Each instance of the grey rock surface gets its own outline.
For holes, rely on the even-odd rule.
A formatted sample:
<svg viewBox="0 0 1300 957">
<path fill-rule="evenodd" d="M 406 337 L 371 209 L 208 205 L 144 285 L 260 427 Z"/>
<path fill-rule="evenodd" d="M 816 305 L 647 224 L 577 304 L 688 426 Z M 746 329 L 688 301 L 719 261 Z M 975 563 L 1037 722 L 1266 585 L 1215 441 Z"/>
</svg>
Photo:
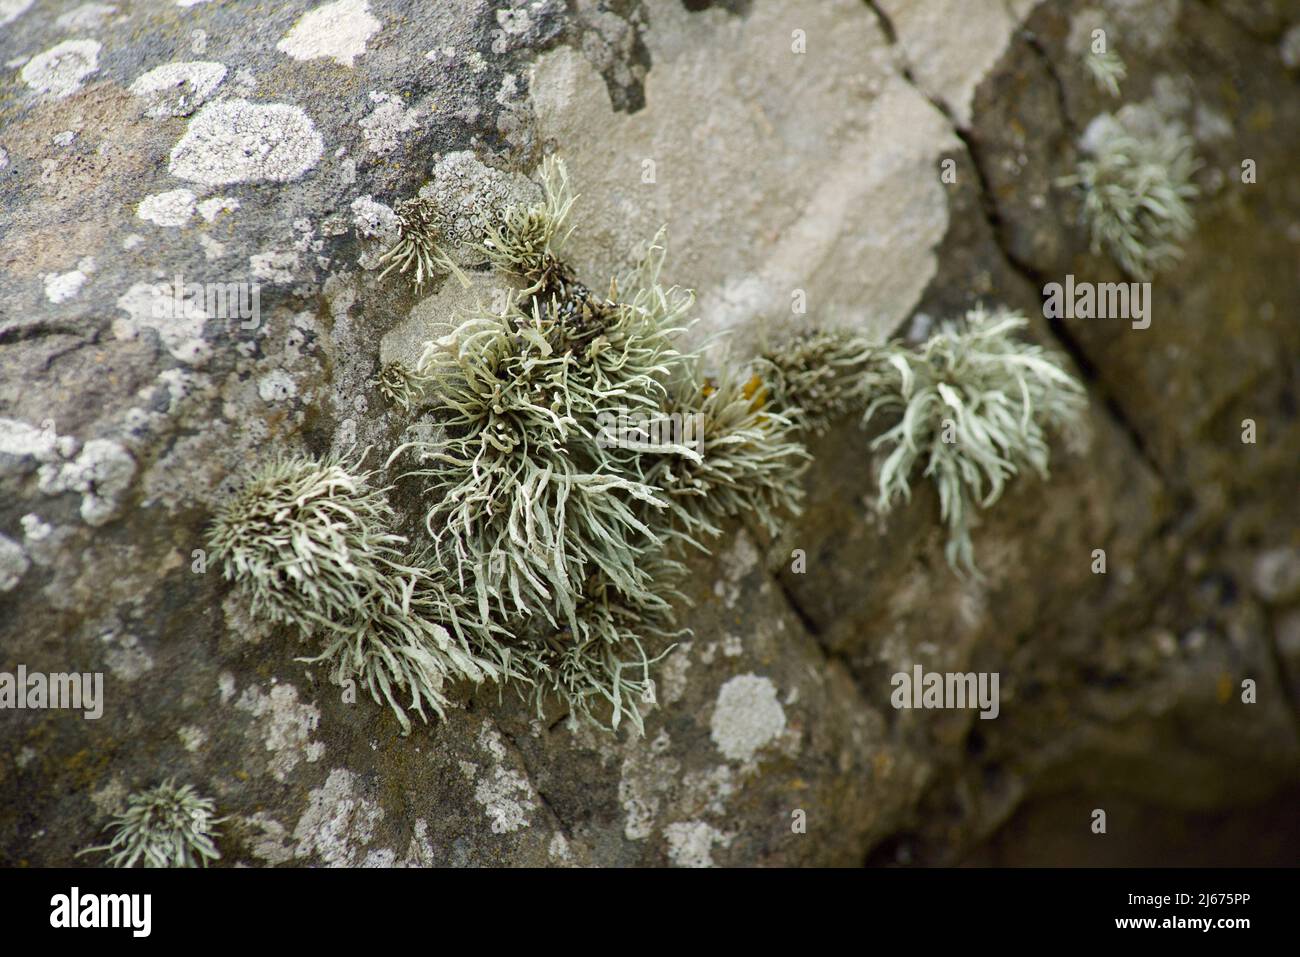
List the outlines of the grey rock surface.
<svg viewBox="0 0 1300 957">
<path fill-rule="evenodd" d="M 0 865 L 78 864 L 130 792 L 174 777 L 213 797 L 223 816 L 223 865 L 831 865 L 952 862 L 1283 863 L 1300 851 L 1293 810 L 1300 788 L 1300 529 L 1295 502 L 1300 446 L 1300 211 L 1297 13 L 1286 4 L 1193 0 L 839 0 L 744 3 L 366 0 L 190 3 L 0 1 L 0 670 L 104 672 L 105 712 L 97 721 L 60 711 L 0 711 Z M 565 158 L 579 194 L 570 259 L 594 289 L 631 262 L 660 224 L 669 224 L 668 280 L 698 292 L 699 336 L 727 333 L 740 356 L 800 323 L 913 335 L 982 301 L 1023 308 L 1038 340 L 1065 351 L 1090 390 L 1089 434 L 1056 450 L 1051 483 L 1020 480 L 975 533 L 985 579 L 960 580 L 945 566 L 935 498 L 926 488 L 886 520 L 875 515 L 869 438 L 847 421 L 813 445 L 807 508 L 775 541 L 739 522 L 692 568 L 687 638 L 662 664 L 644 738 L 568 726 L 559 711 L 537 718 L 506 692 L 463 693 L 464 708 L 403 738 L 392 715 L 363 696 L 348 703 L 291 635 L 250 621 L 213 568 L 195 571 L 207 520 L 244 468 L 280 450 L 392 449 L 405 425 L 370 382 L 381 362 L 414 355 L 433 324 L 494 286 L 485 270 L 417 292 L 372 268 L 392 229 L 392 208 L 444 168 L 459 188 L 519 190 L 549 153 Z M 1045 282 L 1126 280 L 1110 260 L 1090 253 L 1074 196 L 1055 182 L 1072 171 L 1090 118 L 1132 103 L 1190 131 L 1202 163 L 1196 231 L 1179 266 L 1153 281 L 1152 323 L 1040 317 Z M 920 663 L 928 670 L 999 672 L 1001 714 L 892 709 L 890 676 Z M 1118 101 L 1090 82 L 1079 40 L 1101 22 L 1129 69 Z M 258 285 L 255 318 L 196 304 L 185 283 Z M 1108 835 L 1090 833 L 1092 809 L 1108 809 Z"/>
</svg>

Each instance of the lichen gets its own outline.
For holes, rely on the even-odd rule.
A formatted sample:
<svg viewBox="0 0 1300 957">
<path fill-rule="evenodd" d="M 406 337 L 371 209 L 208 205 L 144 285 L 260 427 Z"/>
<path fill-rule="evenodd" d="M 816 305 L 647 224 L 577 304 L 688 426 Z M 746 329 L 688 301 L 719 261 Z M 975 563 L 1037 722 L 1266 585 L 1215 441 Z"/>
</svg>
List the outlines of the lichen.
<svg viewBox="0 0 1300 957">
<path fill-rule="evenodd" d="M 759 359 L 759 368 L 774 401 L 798 426 L 814 436 L 823 435 L 837 420 L 853 412 L 857 397 L 856 382 L 870 353 L 870 346 L 862 336 L 850 332 L 834 330 L 817 330 L 789 339 L 765 350 Z"/>
<path fill-rule="evenodd" d="M 1114 97 L 1120 97 L 1120 84 L 1127 76 L 1127 69 L 1122 59 L 1114 51 L 1107 49 L 1103 51 L 1089 51 L 1084 60 L 1087 71 L 1097 89 Z"/>
<path fill-rule="evenodd" d="M 943 330 L 916 353 L 897 343 L 875 349 L 853 332 L 817 332 L 778 346 L 748 364 L 724 357 L 717 371 L 681 343 L 695 302 L 692 293 L 661 283 L 665 246 L 661 229 L 632 270 L 610 280 L 605 296 L 592 291 L 563 255 L 575 199 L 563 163 L 544 162 L 541 200 L 498 207 L 505 193 L 485 186 L 481 168 L 468 181 L 488 215 L 457 220 L 460 262 L 486 264 L 511 282 L 503 301 L 446 317 L 412 366 L 390 362 L 374 380 L 407 428 L 387 463 L 423 502 L 423 542 L 412 543 L 391 531 L 399 519 L 361 464 L 299 457 L 271 462 L 218 514 L 211 537 L 214 554 L 257 618 L 294 626 L 317 640 L 339 683 L 357 677 L 410 728 L 405 710 L 445 712 L 448 682 L 496 680 L 514 687 L 542 719 L 548 702 L 558 701 L 571 720 L 644 731 L 643 710 L 656 701 L 651 669 L 685 632 L 675 624 L 687 550 L 706 551 L 728 521 L 739 518 L 769 536 L 800 509 L 808 454 L 801 440 L 851 413 L 898 412 L 902 421 L 871 443 L 890 450 L 881 471 L 881 509 L 908 495 L 915 464 L 940 485 L 941 515 L 950 527 L 949 560 L 974 568 L 968 529 L 971 500 L 992 505 L 1011 474 L 1025 465 L 1046 472 L 1044 425 L 1063 423 L 1077 409 L 1079 387 L 1048 354 L 1009 335 L 1025 323 L 1016 315 L 971 313 L 966 331 Z M 458 267 L 437 244 L 451 235 L 449 216 L 425 189 L 416 205 L 398 204 L 400 240 L 387 253 L 388 268 L 413 269 L 416 282 Z M 940 445 L 946 410 L 955 420 L 956 446 Z"/>
<path fill-rule="evenodd" d="M 763 406 L 753 387 L 703 378 L 698 355 L 677 349 L 694 297 L 659 282 L 665 247 L 657 235 L 637 267 L 599 296 L 580 280 L 561 254 L 574 201 L 563 164 L 550 160 L 543 166 L 541 202 L 511 206 L 481 244 L 486 260 L 518 285 L 503 309 L 456 317 L 428 344 L 414 372 L 430 413 L 392 457 L 414 463 L 405 475 L 419 482 L 429 505 L 424 519 L 437 561 L 475 601 L 484 630 L 499 622 L 507 636 L 491 635 L 476 650 L 526 681 L 521 689 L 541 714 L 547 698 L 559 698 L 573 718 L 642 724 L 639 702 L 652 700 L 649 648 L 672 640 L 679 549 L 718 532 L 723 518 L 753 512 L 769 529 L 798 502 L 798 472 L 805 455 L 787 419 Z M 677 434 L 655 444 L 637 427 L 619 429 L 620 415 L 642 423 L 700 421 L 702 448 L 692 448 Z"/>
<path fill-rule="evenodd" d="M 888 512 L 897 501 L 910 498 L 912 481 L 918 471 L 933 482 L 939 494 L 941 519 L 948 525 L 947 559 L 954 568 L 977 572 L 970 531 L 976 508 L 988 508 L 999 499 L 1011 478 L 1028 468 L 1046 479 L 1050 455 L 1046 429 L 1072 427 L 1083 410 L 1083 389 L 1054 354 L 1015 335 L 1029 323 L 1022 315 L 1002 308 L 990 314 L 979 308 L 967 313 L 963 324 L 946 323 L 915 352 L 896 341 L 875 350 L 859 384 L 866 401 L 864 428 L 880 415 L 892 416 L 895 423 L 871 441 L 871 450 L 886 452 L 879 468 L 878 510 Z"/>
<path fill-rule="evenodd" d="M 258 469 L 240 492 L 218 510 L 209 534 L 212 556 L 239 591 L 254 617 L 292 626 L 321 643 L 319 655 L 305 660 L 329 662 L 335 683 L 354 681 L 368 690 L 376 701 L 388 703 L 406 732 L 410 729 L 407 707 L 423 717 L 426 704 L 441 716 L 447 704 L 444 683 L 461 678 L 476 682 L 499 675 L 496 665 L 473 654 L 456 608 L 457 602 L 431 566 L 407 560 L 405 538 L 390 531 L 394 516 L 383 489 L 375 487 L 361 463 L 299 456 L 275 459 Z"/>
<path fill-rule="evenodd" d="M 126 810 L 115 816 L 109 826 L 113 836 L 108 844 L 85 849 L 79 853 L 111 852 L 106 864 L 115 867 L 129 868 L 135 866 L 185 868 L 202 866 L 221 857 L 215 843 L 219 836 L 215 827 L 225 819 L 214 817 L 214 801 L 201 797 L 191 785 L 176 786 L 171 779 L 159 786 L 128 796 Z"/>
<path fill-rule="evenodd" d="M 1200 164 L 1193 153 L 1192 140 L 1176 125 L 1157 121 L 1126 108 L 1117 118 L 1104 113 L 1091 123 L 1084 139 L 1085 154 L 1073 175 L 1058 179 L 1058 185 L 1073 187 L 1082 194 L 1081 219 L 1087 226 L 1094 255 L 1104 250 L 1132 275 L 1143 281 L 1175 264 L 1182 257 L 1182 246 L 1195 227 L 1190 204 L 1199 192 L 1191 177 Z"/>
</svg>

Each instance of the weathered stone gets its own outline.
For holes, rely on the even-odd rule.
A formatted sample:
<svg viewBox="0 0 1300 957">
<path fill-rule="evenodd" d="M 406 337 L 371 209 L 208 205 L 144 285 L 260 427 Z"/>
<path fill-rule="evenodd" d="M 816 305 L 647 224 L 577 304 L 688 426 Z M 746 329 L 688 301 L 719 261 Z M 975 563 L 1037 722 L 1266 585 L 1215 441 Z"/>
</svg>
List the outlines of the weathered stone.
<svg viewBox="0 0 1300 957">
<path fill-rule="evenodd" d="M 104 671 L 105 714 L 94 722 L 59 711 L 0 711 L 0 864 L 69 865 L 132 792 L 172 776 L 216 799 L 225 865 L 709 865 L 1092 861 L 1163 864 L 1174 838 L 1152 820 L 1212 821 L 1233 837 L 1184 862 L 1241 861 L 1300 789 L 1295 512 L 1300 210 L 1292 23 L 1283 3 L 1017 2 L 510 3 L 288 2 L 250 15 L 237 4 L 129 6 L 101 15 L 73 2 L 0 2 L 0 59 L 8 73 L 0 114 L 0 648 L 31 671 Z M 210 513 L 247 466 L 281 450 L 393 449 L 404 426 L 372 382 L 381 361 L 415 358 L 432 328 L 498 285 L 470 256 L 470 290 L 451 280 L 420 291 L 372 268 L 394 234 L 393 208 L 441 168 L 470 191 L 521 190 L 546 153 L 566 159 L 579 198 L 568 253 L 584 282 L 599 290 L 667 222 L 667 280 L 697 290 L 700 338 L 723 332 L 742 357 L 781 331 L 813 324 L 916 337 L 979 301 L 1023 308 L 1038 340 L 1066 351 L 1090 388 L 1089 434 L 1056 450 L 1051 483 L 1020 479 L 975 532 L 984 580 L 957 578 L 944 563 L 936 499 L 927 486 L 886 520 L 876 516 L 869 438 L 848 421 L 814 444 L 806 510 L 775 541 L 739 523 L 691 566 L 685 637 L 660 666 L 643 738 L 570 727 L 555 707 L 538 717 L 507 692 L 461 690 L 462 709 L 403 738 L 387 709 L 343 696 L 292 635 L 251 621 L 201 554 Z M 1154 280 L 1152 324 L 1040 317 L 1045 282 L 1125 280 L 1111 260 L 1092 254 L 1067 188 L 1089 121 L 1128 102 L 1185 127 L 1202 161 L 1196 231 L 1179 266 Z M 1000 714 L 892 709 L 890 676 L 918 664 L 931 671 L 998 671 Z M 1129 70 L 1116 101 L 1088 78 L 1079 44 L 1098 17 Z M 257 315 L 210 308 L 187 284 L 259 284 Z M 1108 848 L 1087 843 L 1088 814 L 1111 808 Z M 417 504 L 402 487 L 393 496 L 418 536 Z"/>
</svg>

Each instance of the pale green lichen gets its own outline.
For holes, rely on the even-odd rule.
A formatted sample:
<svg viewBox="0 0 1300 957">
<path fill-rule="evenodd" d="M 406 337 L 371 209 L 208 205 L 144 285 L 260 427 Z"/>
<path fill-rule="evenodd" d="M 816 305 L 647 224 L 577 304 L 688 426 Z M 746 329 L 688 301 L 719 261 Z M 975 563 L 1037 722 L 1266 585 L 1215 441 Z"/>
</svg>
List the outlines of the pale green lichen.
<svg viewBox="0 0 1300 957">
<path fill-rule="evenodd" d="M 408 414 L 412 412 L 420 397 L 421 392 L 413 371 L 402 361 L 393 361 L 384 364 L 372 380 L 373 384 L 390 404 Z"/>
<path fill-rule="evenodd" d="M 1075 187 L 1082 195 L 1081 217 L 1088 229 L 1093 253 L 1107 252 L 1128 272 L 1143 281 L 1175 264 L 1182 257 L 1182 246 L 1195 227 L 1190 204 L 1199 192 L 1191 177 L 1199 164 L 1193 152 L 1192 141 L 1176 126 L 1160 122 L 1126 123 L 1103 114 L 1094 121 L 1086 138 L 1087 152 L 1073 175 L 1059 179 L 1058 185 Z"/>
<path fill-rule="evenodd" d="M 443 247 L 441 230 L 442 214 L 435 200 L 429 197 L 417 196 L 401 202 L 395 207 L 397 238 L 375 263 L 383 268 L 378 278 L 382 280 L 395 268 L 399 274 L 408 275 L 418 289 L 438 274 L 451 273 L 467 288 L 470 282 L 464 273 Z"/>
<path fill-rule="evenodd" d="M 793 422 L 813 436 L 821 436 L 838 420 L 857 410 L 861 399 L 856 385 L 872 350 L 864 337 L 851 332 L 836 330 L 817 330 L 788 339 L 764 351 L 758 362 L 758 368 L 776 406 L 783 409 Z"/>
<path fill-rule="evenodd" d="M 1120 97 L 1120 84 L 1127 76 L 1127 68 L 1121 57 L 1109 48 L 1101 52 L 1090 50 L 1084 59 L 1085 67 L 1096 88 L 1114 97 Z"/>
<path fill-rule="evenodd" d="M 304 660 L 328 662 L 336 684 L 354 680 L 393 709 L 405 731 L 410 727 L 406 707 L 423 717 L 426 704 L 441 716 L 448 704 L 443 685 L 459 678 L 476 682 L 500 676 L 494 664 L 473 654 L 467 630 L 475 619 L 458 616 L 453 593 L 440 582 L 436 567 L 407 561 L 403 548 L 407 539 L 391 531 L 393 515 L 384 490 L 371 484 L 372 473 L 334 457 L 318 461 L 304 455 L 273 460 L 258 469 L 242 489 L 218 510 L 208 535 L 212 554 L 256 618 L 293 626 L 322 645 L 320 654 Z"/>
<path fill-rule="evenodd" d="M 139 865 L 152 868 L 187 868 L 203 866 L 221 857 L 215 843 L 219 835 L 215 826 L 225 820 L 214 817 L 214 801 L 203 797 L 190 785 L 177 786 L 170 780 L 153 788 L 132 794 L 127 798 L 126 809 L 108 824 L 112 835 L 108 844 L 85 849 L 79 853 L 108 852 L 107 864 L 114 867 L 129 868 Z"/>
<path fill-rule="evenodd" d="M 797 507 L 803 453 L 787 420 L 729 381 L 713 386 L 700 377 L 698 356 L 678 350 L 676 339 L 689 323 L 691 294 L 659 283 L 665 249 L 660 232 L 637 267 L 601 296 L 592 293 L 560 255 L 574 201 L 563 164 L 549 160 L 543 167 L 543 201 L 510 209 L 483 242 L 484 255 L 520 287 L 503 310 L 458 317 L 428 344 L 414 373 L 429 413 L 416 436 L 393 454 L 415 464 L 406 474 L 420 483 L 429 504 L 424 520 L 437 557 L 476 604 L 482 622 L 498 621 L 510 635 L 478 645 L 480 653 L 532 681 L 527 692 L 540 712 L 548 695 L 560 698 L 572 716 L 591 719 L 607 708 L 612 727 L 626 719 L 640 729 L 639 701 L 651 694 L 647 640 L 663 644 L 674 635 L 672 608 L 681 571 L 673 551 L 719 531 L 723 517 L 752 513 L 772 529 L 781 510 Z M 617 411 L 655 423 L 673 416 L 692 415 L 705 424 L 698 449 L 677 440 L 648 445 L 633 434 L 610 437 L 608 421 Z"/>
<path fill-rule="evenodd" d="M 871 442 L 871 449 L 887 453 L 879 467 L 878 509 L 887 513 L 897 501 L 909 499 L 916 474 L 931 480 L 938 491 L 941 519 L 948 525 L 947 559 L 955 569 L 976 572 L 971 532 L 975 508 L 987 508 L 998 500 L 1012 477 L 1028 468 L 1046 479 L 1050 455 L 1047 430 L 1074 427 L 1084 407 L 1084 391 L 1055 355 L 1015 335 L 1028 324 L 1022 315 L 1002 309 L 990 314 L 980 309 L 967 313 L 964 325 L 946 324 L 915 352 L 897 341 L 876 349 L 859 384 L 865 399 L 864 427 L 880 415 L 891 417 L 893 424 Z"/>
<path fill-rule="evenodd" d="M 664 456 L 657 459 L 645 473 L 645 480 L 661 489 L 670 506 L 676 529 L 691 543 L 720 534 L 722 521 L 743 514 L 756 520 L 768 533 L 776 533 L 781 515 L 799 513 L 803 494 L 801 477 L 809 459 L 792 420 L 768 404 L 766 387 L 758 374 L 724 374 L 715 378 L 703 377 L 691 363 L 673 386 L 665 411 L 685 418 L 697 415 L 702 446 L 697 455 Z"/>
<path fill-rule="evenodd" d="M 526 277 L 530 284 L 523 294 L 534 295 L 545 290 L 561 298 L 567 285 L 573 282 L 572 272 L 559 258 L 560 248 L 574 227 L 567 222 L 576 197 L 572 194 L 565 165 L 552 156 L 543 161 L 541 175 L 544 197 L 541 203 L 514 205 L 507 210 L 501 223 L 488 229 L 482 247 L 487 259 L 494 267 L 517 277 Z"/>
<path fill-rule="evenodd" d="M 655 698 L 650 666 L 672 648 L 686 549 L 703 549 L 736 517 L 770 535 L 801 506 L 807 455 L 800 436 L 822 434 L 838 419 L 865 408 L 864 423 L 891 412 L 901 420 L 872 443 L 889 453 L 881 466 L 881 509 L 908 495 L 914 471 L 937 482 L 953 565 L 973 566 L 969 529 L 974 505 L 992 505 L 1017 469 L 1048 467 L 1044 428 L 1069 422 L 1081 403 L 1078 386 L 1047 353 L 1012 336 L 1026 323 L 1017 315 L 972 313 L 964 330 L 946 328 L 915 353 L 898 343 L 874 348 L 852 332 L 821 332 L 800 336 L 747 363 L 722 362 L 722 372 L 707 375 L 702 355 L 679 346 L 695 300 L 689 292 L 660 283 L 665 253 L 662 230 L 636 267 L 595 295 L 562 256 L 574 200 L 563 163 L 545 162 L 542 201 L 509 207 L 487 229 L 477 252 L 514 286 L 497 312 L 480 307 L 442 322 L 414 367 L 387 364 L 375 382 L 396 407 L 415 418 L 389 462 L 423 499 L 425 544 L 414 548 L 399 534 L 386 494 L 357 463 L 296 457 L 270 463 L 218 514 L 210 537 L 215 556 L 257 617 L 295 626 L 316 640 L 338 683 L 357 678 L 409 728 L 405 709 L 445 711 L 445 683 L 459 679 L 511 683 L 542 717 L 548 702 L 558 699 L 571 718 L 642 730 L 642 706 Z M 425 246 L 396 256 L 422 276 L 444 266 Z M 951 418 L 954 442 L 943 440 Z"/>
<path fill-rule="evenodd" d="M 542 715 L 546 700 L 558 697 L 573 718 L 641 727 L 641 705 L 654 697 L 650 666 L 680 632 L 672 622 L 682 570 L 676 551 L 719 533 L 724 518 L 751 514 L 772 531 L 781 512 L 797 510 L 805 454 L 787 417 L 764 406 L 758 379 L 706 381 L 697 356 L 676 347 L 694 300 L 688 292 L 659 283 L 665 250 L 660 231 L 635 269 L 598 297 L 560 256 L 574 200 L 563 163 L 545 162 L 541 202 L 510 207 L 486 229 L 479 253 L 517 285 L 499 313 L 481 309 L 446 322 L 413 367 L 388 363 L 374 382 L 403 413 L 423 412 L 389 462 L 402 461 L 425 498 L 428 545 L 414 550 L 396 533 L 386 495 L 357 464 L 299 457 L 272 462 L 218 512 L 210 538 L 215 556 L 256 617 L 291 625 L 318 641 L 337 683 L 356 677 L 409 728 L 404 708 L 445 710 L 444 683 L 458 678 L 512 682 Z M 386 257 L 388 268 L 413 269 L 417 284 L 451 263 L 436 247 L 440 214 L 428 200 L 397 207 L 406 232 Z M 608 417 L 630 413 L 652 423 L 683 415 L 703 424 L 702 435 L 650 444 L 609 429 Z"/>
</svg>

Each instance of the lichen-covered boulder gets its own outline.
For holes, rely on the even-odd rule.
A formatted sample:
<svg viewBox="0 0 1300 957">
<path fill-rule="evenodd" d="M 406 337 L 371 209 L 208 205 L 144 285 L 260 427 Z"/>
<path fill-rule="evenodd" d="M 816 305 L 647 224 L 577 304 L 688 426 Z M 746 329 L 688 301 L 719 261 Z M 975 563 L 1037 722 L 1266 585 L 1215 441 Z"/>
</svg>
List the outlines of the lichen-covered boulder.
<svg viewBox="0 0 1300 957">
<path fill-rule="evenodd" d="M 1300 23 L 1282 2 L 931 0 L 602 3 L 369 0 L 150 4 L 0 0 L 0 674 L 102 674 L 101 709 L 0 708 L 0 864 L 92 864 L 131 795 L 172 782 L 212 801 L 223 865 L 764 865 L 981 862 L 1266 863 L 1293 860 L 1298 847 L 1271 834 L 1300 791 L 1300 548 L 1296 520 L 1300 186 L 1290 172 L 1300 141 Z M 979 576 L 950 568 L 938 498 L 925 481 L 887 515 L 879 507 L 872 434 L 844 416 L 810 442 L 803 511 L 773 536 L 750 514 L 730 520 L 707 554 L 692 554 L 677 618 L 690 631 L 656 667 L 642 735 L 571 722 L 553 700 L 540 711 L 490 682 L 447 689 L 455 708 L 406 734 L 390 709 L 335 683 L 295 630 L 256 617 L 208 556 L 210 522 L 250 469 L 280 454 L 341 455 L 372 446 L 376 465 L 401 443 L 407 420 L 379 376 L 390 363 L 415 363 L 434 332 L 502 286 L 474 243 L 496 208 L 537 198 L 537 172 L 547 155 L 564 159 L 576 194 L 566 261 L 591 290 L 633 266 L 660 225 L 669 226 L 664 280 L 696 291 L 692 342 L 720 362 L 747 361 L 795 331 L 823 327 L 915 342 L 981 303 L 1020 309 L 1088 387 L 1087 428 L 1055 442 L 1050 481 L 1023 474 L 973 528 Z M 1194 153 L 1192 229 L 1145 232 L 1179 241 L 1152 278 L 1145 317 L 1043 310 L 1049 284 L 1132 282 L 1110 247 L 1093 245 L 1078 169 L 1097 148 L 1099 116 L 1178 133 Z M 894 707 L 894 677 L 924 671 L 999 675 L 998 714 Z M 429 197 L 454 266 L 419 286 L 386 265 L 403 199 Z M 418 540 L 427 504 L 401 486 L 391 496 L 405 536 Z"/>
</svg>

